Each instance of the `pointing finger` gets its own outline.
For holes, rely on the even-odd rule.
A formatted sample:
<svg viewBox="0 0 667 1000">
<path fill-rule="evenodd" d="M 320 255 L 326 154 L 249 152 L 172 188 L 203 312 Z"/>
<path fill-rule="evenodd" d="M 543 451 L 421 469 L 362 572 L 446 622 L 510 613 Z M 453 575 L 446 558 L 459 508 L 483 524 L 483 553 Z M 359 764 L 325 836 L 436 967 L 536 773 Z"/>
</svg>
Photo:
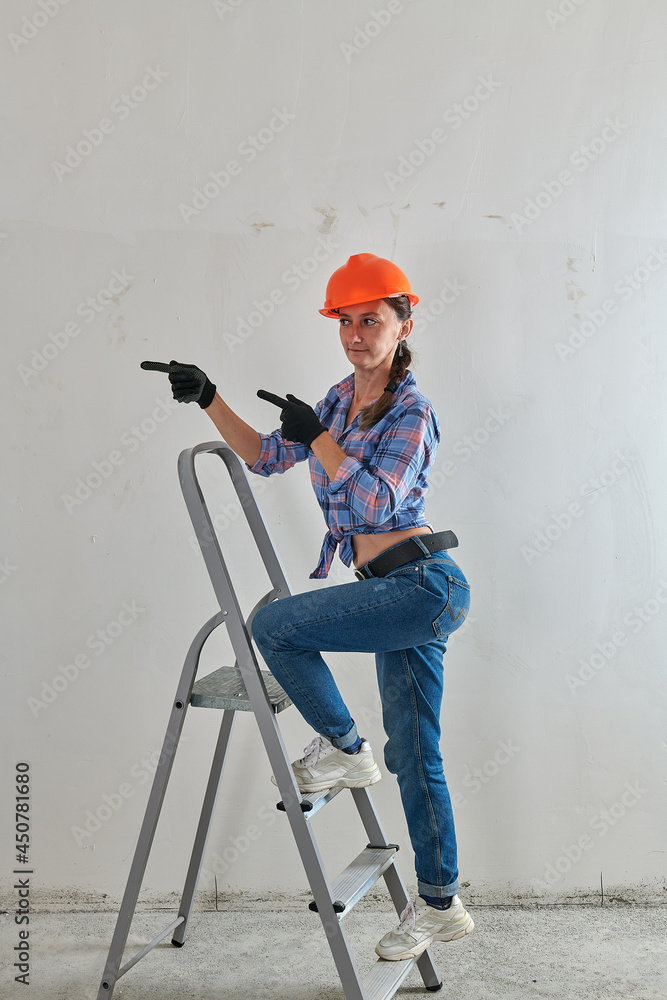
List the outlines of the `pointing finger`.
<svg viewBox="0 0 667 1000">
<path fill-rule="evenodd" d="M 283 409 L 290 406 L 290 402 L 286 399 L 265 390 L 260 389 L 256 392 L 258 397 L 272 403 L 277 406 L 281 407 Z"/>
<path fill-rule="evenodd" d="M 168 373 L 170 370 L 170 365 L 164 363 L 149 361 L 142 362 L 140 367 L 145 370 L 158 371 Z"/>
</svg>

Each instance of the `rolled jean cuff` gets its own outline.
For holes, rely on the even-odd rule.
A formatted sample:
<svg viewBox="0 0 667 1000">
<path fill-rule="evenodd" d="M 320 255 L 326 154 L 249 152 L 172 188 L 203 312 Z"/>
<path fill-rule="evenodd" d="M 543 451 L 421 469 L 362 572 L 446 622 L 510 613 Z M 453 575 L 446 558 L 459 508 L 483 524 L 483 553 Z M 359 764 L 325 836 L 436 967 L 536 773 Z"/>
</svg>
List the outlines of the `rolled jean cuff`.
<svg viewBox="0 0 667 1000">
<path fill-rule="evenodd" d="M 330 738 L 330 741 L 335 748 L 343 750 L 354 744 L 358 738 L 356 725 L 353 721 L 352 727 L 348 733 L 340 737 L 334 737 Z"/>
<path fill-rule="evenodd" d="M 434 886 L 420 880 L 418 880 L 418 891 L 419 895 L 427 896 L 442 899 L 458 894 L 459 890 L 458 878 L 448 886 Z"/>
</svg>

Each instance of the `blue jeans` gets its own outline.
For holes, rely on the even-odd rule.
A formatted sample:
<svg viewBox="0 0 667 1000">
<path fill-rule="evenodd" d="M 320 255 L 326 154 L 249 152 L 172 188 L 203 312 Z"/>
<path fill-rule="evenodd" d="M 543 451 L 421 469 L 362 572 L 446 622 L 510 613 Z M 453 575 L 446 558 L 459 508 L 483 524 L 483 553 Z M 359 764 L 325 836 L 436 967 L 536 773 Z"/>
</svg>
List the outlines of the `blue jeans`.
<svg viewBox="0 0 667 1000">
<path fill-rule="evenodd" d="M 386 575 L 284 598 L 261 608 L 253 619 L 252 635 L 267 665 L 307 722 L 335 746 L 343 750 L 357 740 L 356 727 L 320 651 L 375 652 L 384 729 L 388 739 L 383 751 L 387 769 L 396 775 L 415 857 L 419 894 L 442 899 L 458 892 L 457 850 L 452 808 L 440 753 L 440 713 L 443 690 L 443 657 L 448 636 L 462 624 L 469 610 L 470 588 L 461 570 L 446 551 L 431 554 L 420 544 L 426 554 Z"/>
</svg>

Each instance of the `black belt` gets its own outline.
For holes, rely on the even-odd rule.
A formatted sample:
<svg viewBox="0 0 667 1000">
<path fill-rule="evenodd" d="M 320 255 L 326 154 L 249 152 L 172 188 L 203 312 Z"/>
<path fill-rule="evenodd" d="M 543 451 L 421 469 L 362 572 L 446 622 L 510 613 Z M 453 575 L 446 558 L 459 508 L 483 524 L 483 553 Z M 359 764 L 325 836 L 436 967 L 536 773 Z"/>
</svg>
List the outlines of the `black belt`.
<svg viewBox="0 0 667 1000">
<path fill-rule="evenodd" d="M 372 577 L 382 577 L 393 570 L 425 555 L 420 545 L 416 541 L 414 537 L 418 537 L 420 542 L 424 544 L 430 553 L 434 553 L 458 546 L 458 540 L 453 531 L 449 530 L 433 534 L 425 534 L 409 538 L 371 560 L 360 569 L 355 569 L 355 576 L 360 580 L 368 579 Z"/>
</svg>

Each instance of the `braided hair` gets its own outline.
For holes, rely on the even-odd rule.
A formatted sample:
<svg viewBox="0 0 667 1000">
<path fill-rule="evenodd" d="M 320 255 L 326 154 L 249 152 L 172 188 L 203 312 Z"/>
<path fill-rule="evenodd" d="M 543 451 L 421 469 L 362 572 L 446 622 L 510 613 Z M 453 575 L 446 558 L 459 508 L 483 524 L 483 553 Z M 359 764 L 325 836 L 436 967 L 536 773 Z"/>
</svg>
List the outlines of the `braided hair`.
<svg viewBox="0 0 667 1000">
<path fill-rule="evenodd" d="M 399 346 L 397 346 L 391 366 L 389 388 L 385 389 L 379 398 L 361 410 L 360 429 L 365 430 L 377 423 L 391 407 L 394 393 L 404 378 L 412 360 L 412 354 L 406 342 L 402 339 L 402 356 L 399 356 Z M 384 297 L 383 300 L 392 308 L 401 322 L 410 318 L 412 314 L 412 308 L 408 296 Z M 396 388 L 390 387 L 392 382 Z"/>
</svg>

